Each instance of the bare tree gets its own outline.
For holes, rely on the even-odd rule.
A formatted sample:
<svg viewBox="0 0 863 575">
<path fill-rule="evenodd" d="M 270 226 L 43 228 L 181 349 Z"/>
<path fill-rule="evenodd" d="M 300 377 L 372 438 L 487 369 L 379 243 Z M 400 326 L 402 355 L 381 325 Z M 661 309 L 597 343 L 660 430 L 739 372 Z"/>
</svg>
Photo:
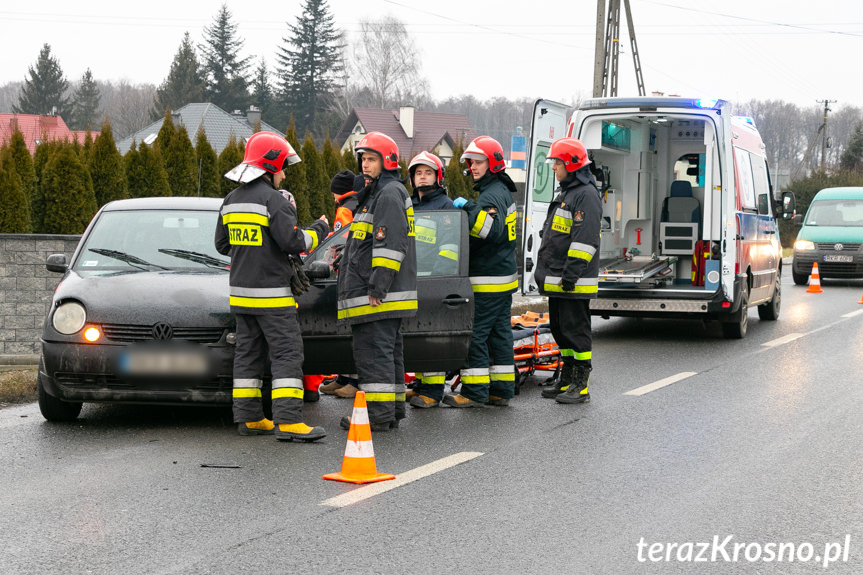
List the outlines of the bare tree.
<svg viewBox="0 0 863 575">
<path fill-rule="evenodd" d="M 421 63 L 413 42 L 401 21 L 391 16 L 386 16 L 379 20 L 361 20 L 359 36 L 355 38 L 352 47 L 352 57 L 349 63 L 353 77 L 360 78 L 359 89 L 367 88 L 373 96 L 373 106 L 383 109 L 405 103 L 415 104 L 415 100 L 428 93 L 427 84 L 421 76 Z"/>
<path fill-rule="evenodd" d="M 111 91 L 110 95 L 103 91 L 106 96 L 103 101 L 105 114 L 111 123 L 115 139 L 118 141 L 150 124 L 151 120 L 150 114 L 156 90 L 155 84 L 132 84 L 126 80 L 121 80 Z"/>
<path fill-rule="evenodd" d="M 16 82 L 10 82 L 0 87 L 0 113 L 11 113 L 13 107 L 18 101 L 20 92 L 23 82 L 18 81 Z"/>
</svg>

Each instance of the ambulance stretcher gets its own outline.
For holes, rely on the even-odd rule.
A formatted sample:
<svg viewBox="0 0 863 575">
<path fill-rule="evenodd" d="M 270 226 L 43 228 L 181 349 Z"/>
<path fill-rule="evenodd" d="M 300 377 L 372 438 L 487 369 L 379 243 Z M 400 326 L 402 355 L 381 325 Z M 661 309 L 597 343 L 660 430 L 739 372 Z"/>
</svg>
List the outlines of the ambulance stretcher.
<svg viewBox="0 0 863 575">
<path fill-rule="evenodd" d="M 673 274 L 673 266 L 677 261 L 677 256 L 660 256 L 653 255 L 634 255 L 600 262 L 599 278 L 600 284 L 607 283 L 636 284 L 652 279 L 660 279 Z"/>
</svg>

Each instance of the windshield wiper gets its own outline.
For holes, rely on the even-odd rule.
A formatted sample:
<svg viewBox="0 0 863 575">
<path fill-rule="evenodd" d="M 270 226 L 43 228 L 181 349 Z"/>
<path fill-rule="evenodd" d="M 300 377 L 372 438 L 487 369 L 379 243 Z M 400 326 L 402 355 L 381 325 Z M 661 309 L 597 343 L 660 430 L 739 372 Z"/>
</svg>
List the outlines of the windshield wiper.
<svg viewBox="0 0 863 575">
<path fill-rule="evenodd" d="M 140 269 L 147 269 L 141 266 L 155 267 L 164 270 L 169 269 L 162 266 L 148 262 L 147 261 L 130 254 L 116 250 L 100 248 L 89 248 L 89 251 L 122 261 Z"/>
<path fill-rule="evenodd" d="M 213 257 L 203 253 L 193 251 L 178 249 L 166 249 L 162 248 L 157 250 L 161 253 L 195 262 L 207 266 L 223 270 L 227 270 L 230 266 L 230 262 Z"/>
</svg>

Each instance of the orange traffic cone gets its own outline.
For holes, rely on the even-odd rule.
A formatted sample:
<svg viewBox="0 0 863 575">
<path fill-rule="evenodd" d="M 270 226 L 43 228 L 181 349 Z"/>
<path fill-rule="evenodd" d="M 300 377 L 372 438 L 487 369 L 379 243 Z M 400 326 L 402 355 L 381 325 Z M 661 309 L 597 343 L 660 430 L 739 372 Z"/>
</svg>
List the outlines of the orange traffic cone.
<svg viewBox="0 0 863 575">
<path fill-rule="evenodd" d="M 355 400 L 341 472 L 324 475 L 323 479 L 359 484 L 395 479 L 394 475 L 377 472 L 373 448 L 371 431 L 364 391 L 358 391 L 355 396 Z"/>
<path fill-rule="evenodd" d="M 809 280 L 809 286 L 806 293 L 824 293 L 821 287 L 818 266 L 817 262 L 813 262 L 813 266 Z"/>
<path fill-rule="evenodd" d="M 863 304 L 863 296 L 861 296 L 861 298 L 859 302 L 857 303 L 859 304 Z"/>
</svg>

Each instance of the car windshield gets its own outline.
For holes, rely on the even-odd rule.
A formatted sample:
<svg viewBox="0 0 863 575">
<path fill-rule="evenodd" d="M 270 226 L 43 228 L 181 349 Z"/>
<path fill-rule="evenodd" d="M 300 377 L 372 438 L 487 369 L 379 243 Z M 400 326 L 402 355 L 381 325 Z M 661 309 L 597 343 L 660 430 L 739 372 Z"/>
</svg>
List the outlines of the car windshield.
<svg viewBox="0 0 863 575">
<path fill-rule="evenodd" d="M 853 227 L 863 227 L 863 200 L 820 200 L 813 202 L 808 212 L 805 224 L 809 226 L 830 226 Z"/>
<path fill-rule="evenodd" d="M 218 215 L 217 211 L 145 210 L 103 212 L 90 233 L 73 267 L 77 272 L 160 271 L 200 271 L 229 269 L 230 261 L 215 250 L 214 233 Z"/>
</svg>

